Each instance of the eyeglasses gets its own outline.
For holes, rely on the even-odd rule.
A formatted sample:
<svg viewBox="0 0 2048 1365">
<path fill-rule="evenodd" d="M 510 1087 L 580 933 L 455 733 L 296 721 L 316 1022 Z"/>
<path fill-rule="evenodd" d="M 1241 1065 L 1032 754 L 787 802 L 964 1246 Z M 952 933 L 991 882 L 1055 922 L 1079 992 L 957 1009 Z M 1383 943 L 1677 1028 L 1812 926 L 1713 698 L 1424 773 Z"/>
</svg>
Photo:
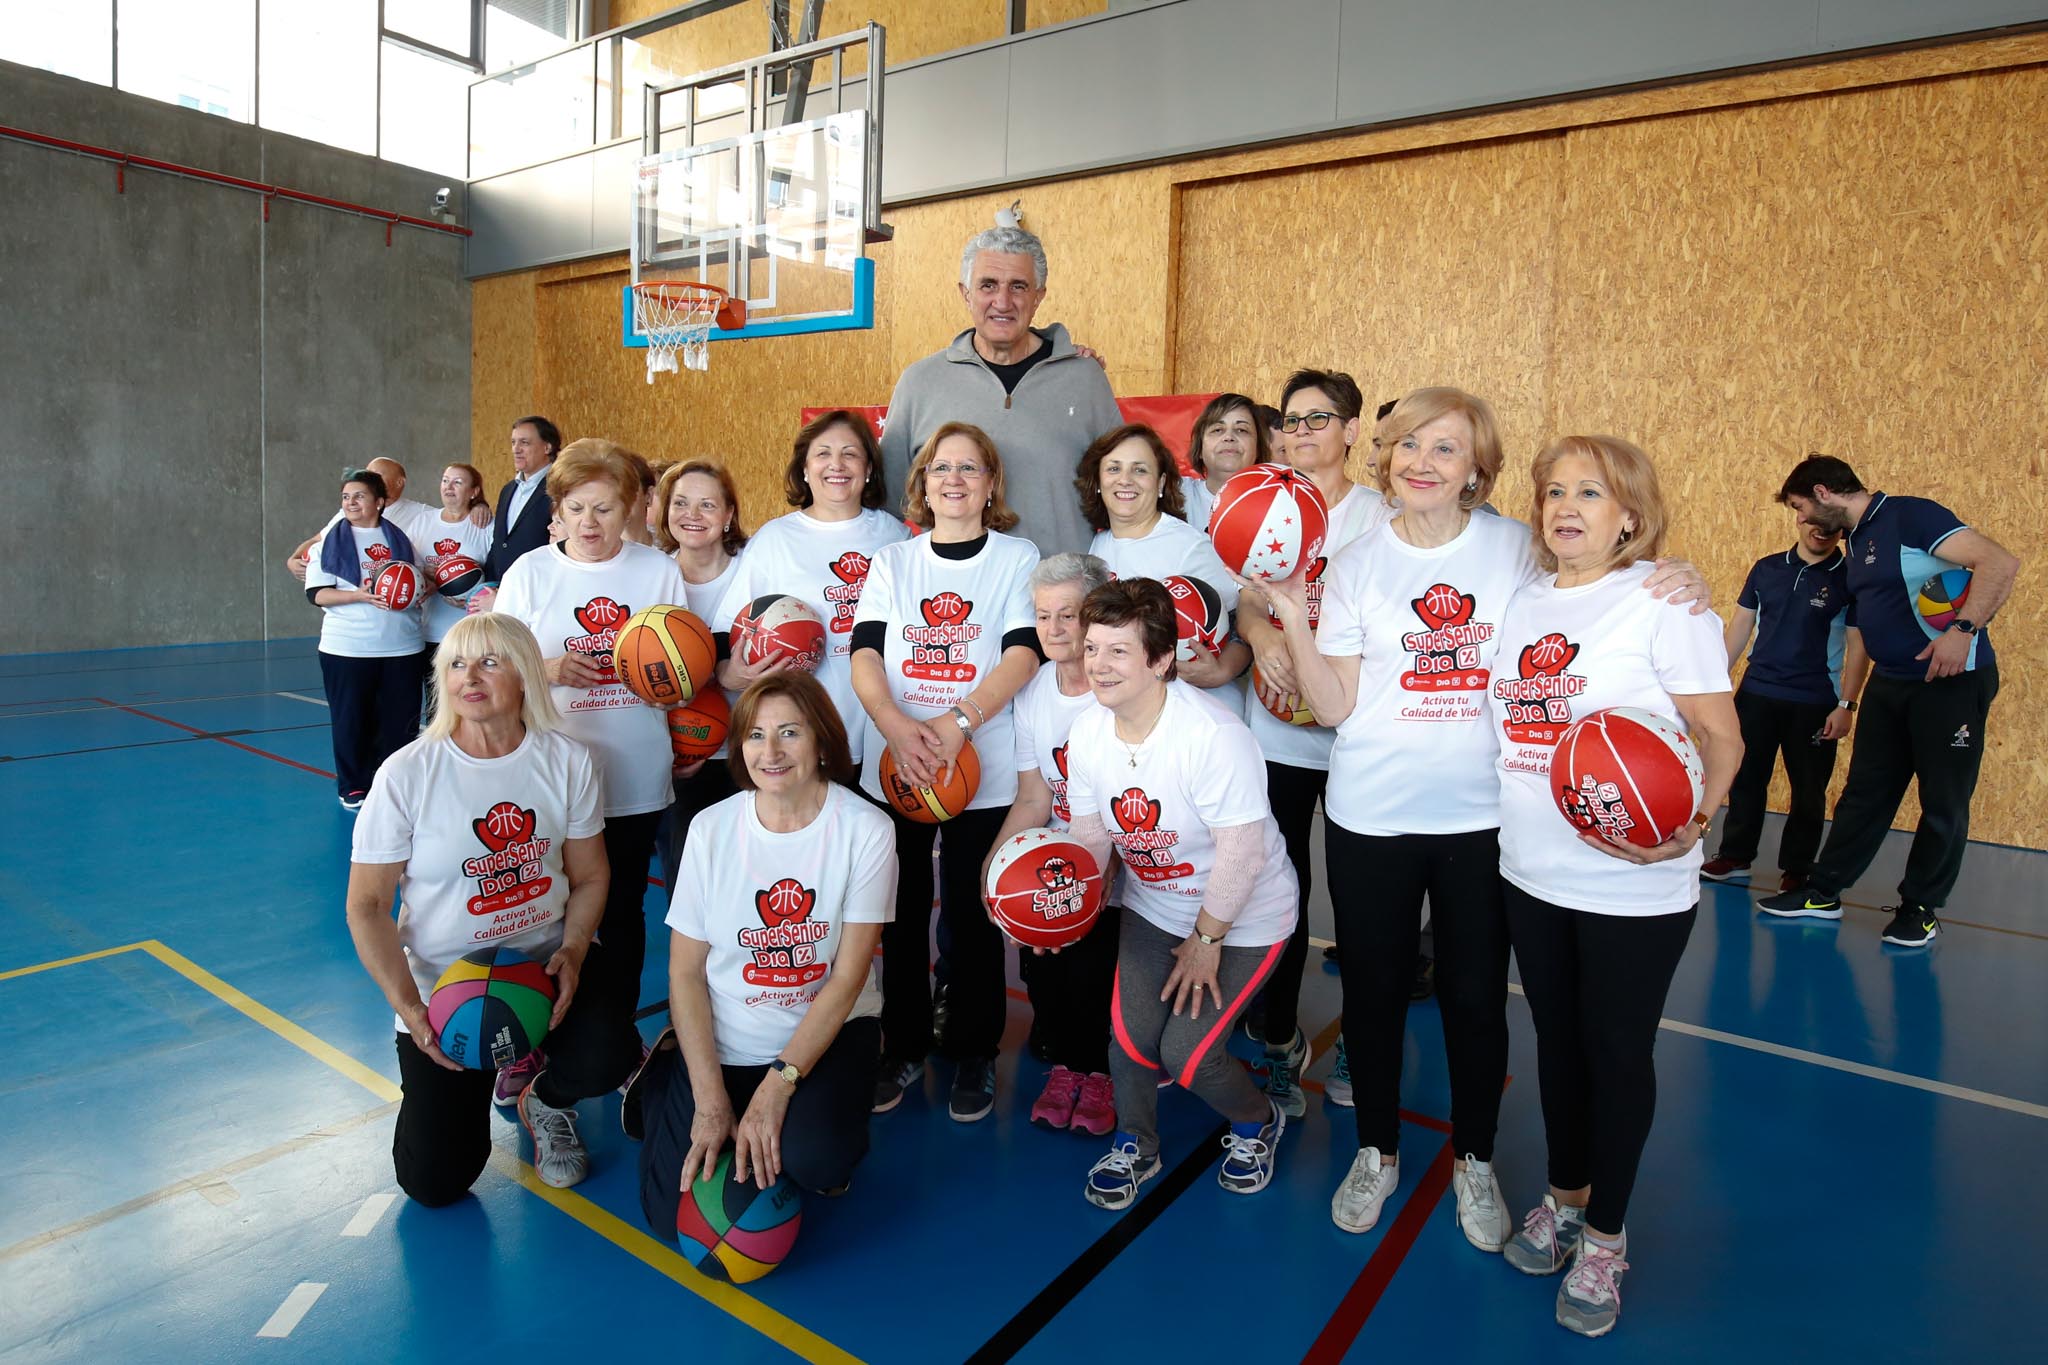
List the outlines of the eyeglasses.
<svg viewBox="0 0 2048 1365">
<path fill-rule="evenodd" d="M 927 477 L 945 478 L 957 474 L 964 479 L 972 480 L 986 472 L 983 466 L 975 463 L 965 463 L 957 465 L 942 463 L 935 463 L 927 467 Z"/>
<path fill-rule="evenodd" d="M 1304 426 L 1313 431 L 1322 431 L 1334 420 L 1338 420 L 1338 414 L 1326 411 L 1316 411 L 1305 414 L 1289 414 L 1283 417 L 1280 425 L 1283 432 L 1291 433 Z"/>
</svg>

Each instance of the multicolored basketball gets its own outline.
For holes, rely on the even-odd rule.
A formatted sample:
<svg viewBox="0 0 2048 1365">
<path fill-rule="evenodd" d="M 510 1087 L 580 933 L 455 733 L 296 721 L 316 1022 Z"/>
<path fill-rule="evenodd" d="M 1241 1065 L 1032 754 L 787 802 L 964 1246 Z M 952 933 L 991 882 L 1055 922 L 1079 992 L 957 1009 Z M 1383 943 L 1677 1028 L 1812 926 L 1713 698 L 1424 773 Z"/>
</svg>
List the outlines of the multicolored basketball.
<svg viewBox="0 0 2048 1365">
<path fill-rule="evenodd" d="M 878 766 L 879 781 L 884 797 L 897 812 L 906 818 L 919 823 L 940 823 L 964 811 L 978 789 L 981 765 L 973 743 L 966 742 L 950 765 L 942 770 L 934 786 L 914 786 L 899 774 L 891 751 L 885 748 Z"/>
<path fill-rule="evenodd" d="M 1697 747 L 1674 720 L 1638 708 L 1616 707 L 1593 712 L 1565 728 L 1554 749 L 1550 773 L 1553 794 L 1565 818 L 1578 830 L 1598 833 L 1605 841 L 1653 848 L 1665 842 L 1698 812 L 1703 793 L 1704 768 Z"/>
<path fill-rule="evenodd" d="M 443 971 L 428 1000 L 428 1018 L 444 1054 L 466 1068 L 491 1071 L 525 1058 L 545 1037 L 556 998 L 555 980 L 544 970 L 544 965 L 511 948 L 491 947 L 470 954 Z"/>
<path fill-rule="evenodd" d="M 801 1195 L 785 1175 L 763 1191 L 754 1182 L 739 1183 L 732 1178 L 733 1153 L 730 1148 L 723 1151 L 715 1165 L 681 1194 L 677 1218 L 678 1249 L 702 1273 L 740 1285 L 759 1279 L 777 1267 L 789 1254 L 801 1225 Z"/>
<path fill-rule="evenodd" d="M 465 599 L 482 582 L 483 566 L 467 555 L 455 554 L 442 557 L 436 565 L 433 574 L 436 590 L 440 595 L 459 602 Z"/>
<path fill-rule="evenodd" d="M 619 681 L 646 703 L 669 709 L 691 700 L 700 688 L 708 688 L 717 658 L 712 635 L 701 619 L 683 607 L 657 604 L 632 614 L 618 631 L 613 644 L 613 665 Z"/>
<path fill-rule="evenodd" d="M 403 611 L 412 607 L 417 600 L 419 587 L 419 574 L 410 562 L 394 560 L 385 564 L 373 578 L 370 591 L 390 611 Z"/>
<path fill-rule="evenodd" d="M 1327 532 L 1328 508 L 1321 492 L 1308 477 L 1280 464 L 1254 464 L 1228 479 L 1217 494 L 1209 526 L 1210 540 L 1225 565 L 1245 577 L 1276 581 L 1286 579 L 1322 553 Z"/>
<path fill-rule="evenodd" d="M 727 740 L 730 724 L 730 705 L 723 691 L 715 687 L 707 687 L 693 696 L 689 702 L 668 712 L 667 723 L 673 752 L 677 758 L 688 761 L 712 757 Z"/>
<path fill-rule="evenodd" d="M 1220 595 L 1214 587 L 1202 580 L 1191 576 L 1173 575 L 1160 580 L 1175 604 L 1177 637 L 1176 658 L 1181 662 L 1192 662 L 1196 656 L 1196 646 L 1209 653 L 1220 652 L 1227 623 L 1227 617 Z"/>
<path fill-rule="evenodd" d="M 1946 631 L 1964 611 L 1968 600 L 1972 576 L 1968 569 L 1955 568 L 1942 571 L 1929 577 L 1918 589 L 1915 605 L 1918 615 L 1932 634 L 1938 635 Z"/>
<path fill-rule="evenodd" d="M 816 612 L 802 599 L 784 594 L 769 594 L 754 599 L 734 617 L 730 634 L 732 654 L 748 666 L 759 664 L 771 654 L 780 651 L 789 667 L 808 672 L 814 671 L 822 661 L 826 646 L 826 629 Z"/>
<path fill-rule="evenodd" d="M 1041 828 L 1022 831 L 998 846 L 989 864 L 984 894 L 993 916 L 1010 938 L 1028 947 L 1063 949 L 1080 940 L 1092 928 L 1103 906 L 1104 883 L 1099 864 L 1086 848 L 1064 832 Z"/>
<path fill-rule="evenodd" d="M 1319 723 L 1305 700 L 1296 693 L 1281 694 L 1277 698 L 1268 691 L 1256 664 L 1254 663 L 1251 680 L 1255 693 L 1270 714 L 1289 724 L 1299 726 L 1313 726 Z"/>
</svg>

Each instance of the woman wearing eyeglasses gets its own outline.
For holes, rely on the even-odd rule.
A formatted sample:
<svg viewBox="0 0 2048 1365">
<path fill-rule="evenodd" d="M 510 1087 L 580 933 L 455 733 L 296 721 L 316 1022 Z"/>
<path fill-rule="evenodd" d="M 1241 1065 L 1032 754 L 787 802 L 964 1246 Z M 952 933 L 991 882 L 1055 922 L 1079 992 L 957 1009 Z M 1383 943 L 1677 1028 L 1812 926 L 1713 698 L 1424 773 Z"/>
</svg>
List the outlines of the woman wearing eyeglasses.
<svg viewBox="0 0 2048 1365">
<path fill-rule="evenodd" d="M 959 1123 L 984 1119 L 994 1105 L 994 1066 L 1006 1013 L 1003 940 L 983 909 L 980 870 L 1017 790 L 1010 701 L 1039 665 L 1029 576 L 1040 559 L 1033 542 L 1002 534 L 1019 520 L 1005 500 L 1003 467 L 993 441 L 976 426 L 948 422 L 937 429 L 913 459 L 906 478 L 905 515 L 929 533 L 875 550 L 853 622 L 852 687 L 883 741 L 868 745 L 861 778 L 865 792 L 882 802 L 879 764 L 884 743 L 904 780 L 930 786 L 972 737 L 980 764 L 980 782 L 968 808 L 947 821 L 940 854 L 940 911 L 949 932 L 947 1050 L 958 1062 L 948 1110 Z M 907 821 L 892 809 L 900 871 L 895 920 L 883 933 L 884 1053 L 875 1084 L 874 1111 L 892 1110 L 922 1073 L 934 1039 L 928 955 L 934 826 Z"/>
<path fill-rule="evenodd" d="M 1278 621 L 1249 606 L 1240 612 L 1240 630 L 1256 655 L 1255 689 L 1248 691 L 1244 714 L 1266 760 L 1269 799 L 1299 881 L 1299 916 L 1286 952 L 1266 986 L 1256 1023 L 1261 1026 L 1269 1069 L 1268 1092 L 1290 1117 L 1299 1117 L 1307 1106 L 1298 1082 L 1311 1054 L 1296 1017 L 1309 937 L 1307 905 L 1312 885 L 1310 838 L 1315 810 L 1326 788 L 1334 731 L 1320 724 L 1296 725 L 1280 719 L 1271 707 L 1292 710 L 1301 688 Z M 1360 432 L 1361 390 L 1348 373 L 1304 368 L 1289 376 L 1282 395 L 1283 453 L 1290 465 L 1313 480 L 1329 508 L 1328 532 L 1322 554 L 1301 569 L 1306 628 L 1312 639 L 1320 618 L 1326 564 L 1339 550 L 1389 520 L 1389 509 L 1378 491 L 1351 482 L 1346 469 Z M 1340 1043 L 1338 1080 L 1346 1082 Z"/>
</svg>

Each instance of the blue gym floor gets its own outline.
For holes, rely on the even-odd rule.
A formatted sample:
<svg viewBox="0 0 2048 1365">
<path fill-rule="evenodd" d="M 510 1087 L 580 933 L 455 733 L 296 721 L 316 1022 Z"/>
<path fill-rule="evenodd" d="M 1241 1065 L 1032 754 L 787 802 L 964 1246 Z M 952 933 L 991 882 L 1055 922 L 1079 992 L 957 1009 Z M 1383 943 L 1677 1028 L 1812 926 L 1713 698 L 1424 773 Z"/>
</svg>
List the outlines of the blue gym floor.
<svg viewBox="0 0 2048 1365">
<path fill-rule="evenodd" d="M 0 1137 L 0 1359 L 82 1361 L 469 1361 L 566 1350 L 622 1360 L 1125 1360 L 1133 1347 L 1162 1359 L 1843 1360 L 2039 1360 L 2048 1189 L 2034 1165 L 2048 1140 L 2048 857 L 1980 845 L 1946 932 L 1930 952 L 1884 949 L 1876 910 L 1855 908 L 1838 927 L 1758 922 L 1744 887 L 1712 888 L 1671 996 L 1659 1049 L 1660 1109 L 1634 1204 L 1624 1316 L 1613 1338 L 1592 1346 L 1553 1325 L 1555 1281 L 1526 1278 L 1468 1247 L 1451 1219 L 1441 1039 L 1432 1003 L 1411 1010 L 1402 1186 L 1374 1233 L 1348 1237 L 1328 1222 L 1328 1198 L 1354 1152 L 1350 1115 L 1319 1100 L 1287 1131 L 1274 1187 L 1252 1199 L 1216 1187 L 1214 1118 L 1179 1090 L 1164 1096 L 1168 1171 L 1122 1216 L 1086 1206 L 1078 1190 L 1102 1143 L 1035 1130 L 1023 1121 L 1043 1070 L 1020 1055 L 1025 1007 L 1015 1004 L 995 1118 L 963 1127 L 943 1115 L 944 1070 L 873 1128 L 873 1151 L 844 1199 L 812 1201 L 792 1260 L 745 1293 L 702 1279 L 643 1228 L 616 1100 L 582 1106 L 595 1173 L 573 1192 L 538 1186 L 518 1127 L 497 1119 L 499 1155 L 470 1202 L 433 1212 L 396 1197 L 388 1155 L 397 1092 L 390 1012 L 354 958 L 342 912 L 351 819 L 334 801 L 327 724 L 312 641 L 0 658 L 0 1032 L 10 1056 Z M 1498 1163 L 1517 1212 L 1541 1196 L 1542 1149 L 1529 1018 L 1518 997 Z M 1317 953 L 1302 1006 L 1325 1075 L 1339 994 Z M 650 887 L 647 1002 L 665 995 L 660 890 Z M 1851 893 L 1866 908 L 1890 897 L 1875 884 Z"/>
</svg>

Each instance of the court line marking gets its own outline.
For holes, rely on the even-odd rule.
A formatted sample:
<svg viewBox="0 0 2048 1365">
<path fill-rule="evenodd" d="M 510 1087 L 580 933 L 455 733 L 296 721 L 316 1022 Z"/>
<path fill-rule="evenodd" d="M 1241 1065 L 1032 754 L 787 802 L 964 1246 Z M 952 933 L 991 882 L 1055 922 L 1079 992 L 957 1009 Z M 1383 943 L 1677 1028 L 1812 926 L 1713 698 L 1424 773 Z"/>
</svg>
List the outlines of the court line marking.
<svg viewBox="0 0 2048 1365">
<path fill-rule="evenodd" d="M 210 733 L 174 720 L 103 698 L 95 698 L 106 706 L 185 731 L 197 737 L 206 738 L 305 772 L 332 779 L 335 775 L 331 772 L 241 743 L 233 739 Z"/>
<path fill-rule="evenodd" d="M 1302 1359 L 1305 1365 L 1327 1365 L 1342 1359 L 1360 1333 L 1452 1182 L 1454 1167 L 1453 1140 L 1447 1137 L 1416 1187 Z"/>
<path fill-rule="evenodd" d="M 395 1192 L 386 1191 L 370 1196 L 338 1234 L 343 1237 L 360 1238 L 368 1235 L 382 1216 L 396 1200 Z"/>
<path fill-rule="evenodd" d="M 708 1303 L 792 1353 L 821 1365 L 862 1365 L 858 1357 L 734 1287 L 703 1275 L 676 1251 L 574 1191 L 554 1189 L 541 1183 L 530 1166 L 494 1145 L 490 1161 L 495 1169 L 588 1229 Z M 403 1092 L 395 1083 L 156 940 L 144 941 L 0 973 L 0 981 L 132 951 L 144 952 L 265 1028 L 395 1106 Z"/>
<path fill-rule="evenodd" d="M 323 699 L 288 691 L 278 691 L 272 695 L 288 698 L 305 702 L 326 708 L 330 708 L 330 703 Z"/>
<path fill-rule="evenodd" d="M 293 1288 L 278 1308 L 256 1333 L 257 1338 L 287 1338 L 329 1286 L 324 1282 L 302 1282 Z"/>
<path fill-rule="evenodd" d="M 205 739 L 217 739 L 229 742 L 243 735 L 286 733 L 329 727 L 329 722 L 316 722 L 303 725 L 189 734 L 152 741 L 140 741 L 23 755 L 0 755 L 0 762 L 16 763 L 130 750 L 147 747 L 163 747 L 193 743 Z"/>
<path fill-rule="evenodd" d="M 1741 1048 L 2009 1112 L 2048 1120 L 2048 1106 L 2007 1096 L 1887 1069 L 1666 1017 L 1659 1020 L 1660 1029 Z M 1527 997 L 1519 983 L 1509 982 L 1510 993 Z"/>
</svg>

